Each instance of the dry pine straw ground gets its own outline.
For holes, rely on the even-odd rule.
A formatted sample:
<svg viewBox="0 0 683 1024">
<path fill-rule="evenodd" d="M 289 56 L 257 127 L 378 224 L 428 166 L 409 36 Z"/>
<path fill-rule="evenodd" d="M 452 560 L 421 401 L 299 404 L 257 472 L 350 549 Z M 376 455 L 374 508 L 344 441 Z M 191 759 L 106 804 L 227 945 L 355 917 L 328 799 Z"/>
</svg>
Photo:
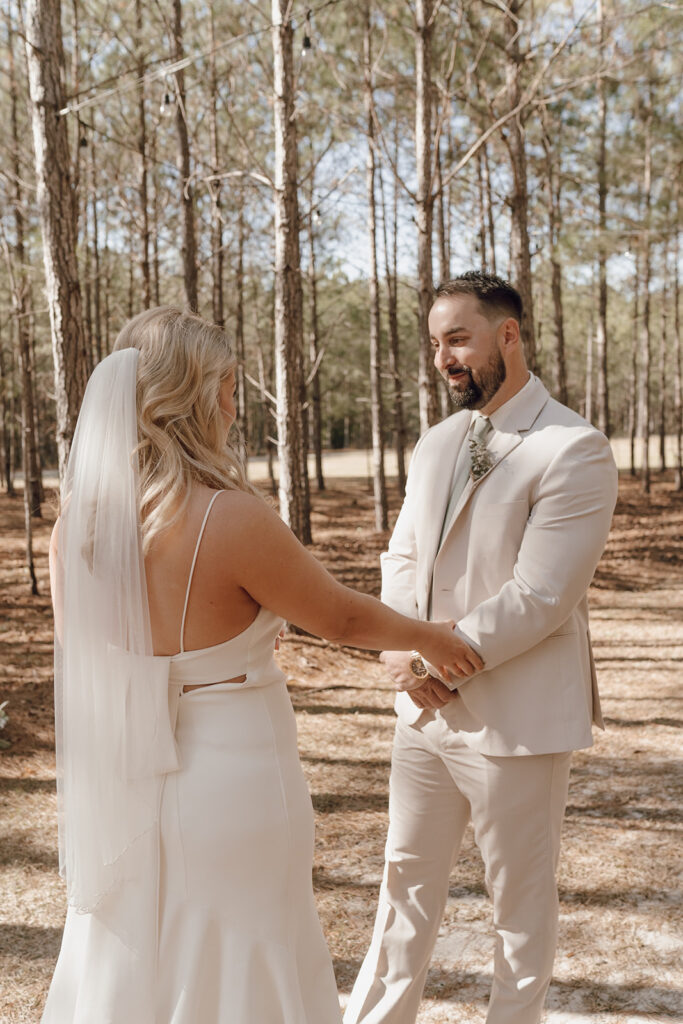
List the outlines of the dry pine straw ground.
<svg viewBox="0 0 683 1024">
<path fill-rule="evenodd" d="M 649 499 L 625 476 L 610 541 L 591 591 L 593 633 L 608 731 L 597 735 L 594 748 L 575 755 L 564 833 L 559 882 L 561 908 L 559 945 L 546 1020 L 599 1022 L 682 1021 L 679 877 L 681 802 L 680 742 L 683 641 L 682 502 L 666 476 L 657 480 Z M 0 754 L 0 1022 L 37 1022 L 59 947 L 64 911 L 63 886 L 57 875 L 51 670 L 51 630 L 46 561 L 51 516 L 35 526 L 40 598 L 29 597 L 22 561 L 22 503 L 0 497 L 0 573 L 2 613 L 0 624 L 0 700 L 9 699 L 8 750 Z M 387 817 L 387 786 L 393 722 L 391 689 L 373 655 L 290 635 L 280 654 L 298 719 L 300 749 L 316 812 L 317 838 L 314 881 L 322 922 L 335 962 L 343 1002 L 369 942 L 381 872 Z M 491 915 L 479 856 L 469 832 L 453 874 L 447 909 L 427 983 L 419 1024 L 483 1022 L 491 972 Z M 345 582 L 374 594 L 379 588 L 378 556 L 387 538 L 373 531 L 371 499 L 364 481 L 335 481 L 335 488 L 314 497 L 314 551 Z"/>
</svg>

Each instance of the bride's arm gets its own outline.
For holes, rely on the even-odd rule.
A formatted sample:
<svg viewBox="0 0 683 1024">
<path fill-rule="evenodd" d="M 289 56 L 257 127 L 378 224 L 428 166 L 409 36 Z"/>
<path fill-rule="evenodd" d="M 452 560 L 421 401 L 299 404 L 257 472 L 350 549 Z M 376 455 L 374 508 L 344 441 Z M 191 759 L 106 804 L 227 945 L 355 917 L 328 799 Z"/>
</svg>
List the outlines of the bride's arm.
<svg viewBox="0 0 683 1024">
<path fill-rule="evenodd" d="M 469 675 L 483 667 L 480 657 L 452 632 L 452 624 L 424 622 L 401 615 L 374 598 L 357 592 L 337 582 L 310 552 L 298 542 L 291 531 L 265 503 L 249 495 L 232 492 L 216 504 L 211 535 L 225 538 L 220 567 L 258 603 L 309 632 L 335 642 L 375 650 L 417 650 L 435 666 L 445 667 L 456 676 Z"/>
</svg>

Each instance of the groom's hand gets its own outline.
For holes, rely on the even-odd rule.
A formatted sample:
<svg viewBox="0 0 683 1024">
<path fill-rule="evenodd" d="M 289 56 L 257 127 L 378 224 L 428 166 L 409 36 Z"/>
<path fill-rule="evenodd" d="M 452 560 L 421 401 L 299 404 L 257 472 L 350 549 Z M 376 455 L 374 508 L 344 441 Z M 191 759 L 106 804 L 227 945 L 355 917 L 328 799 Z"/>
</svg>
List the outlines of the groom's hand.
<svg viewBox="0 0 683 1024">
<path fill-rule="evenodd" d="M 457 691 L 450 691 L 440 679 L 430 676 L 419 685 L 408 691 L 410 697 L 419 709 L 438 709 L 443 707 L 457 696 Z"/>
<path fill-rule="evenodd" d="M 399 691 L 408 691 L 411 698 L 419 708 L 441 708 L 456 696 L 455 692 L 450 690 L 440 680 L 430 676 L 423 680 L 418 680 L 410 670 L 410 665 L 412 653 L 404 651 L 383 651 L 380 655 L 380 661 Z"/>
</svg>

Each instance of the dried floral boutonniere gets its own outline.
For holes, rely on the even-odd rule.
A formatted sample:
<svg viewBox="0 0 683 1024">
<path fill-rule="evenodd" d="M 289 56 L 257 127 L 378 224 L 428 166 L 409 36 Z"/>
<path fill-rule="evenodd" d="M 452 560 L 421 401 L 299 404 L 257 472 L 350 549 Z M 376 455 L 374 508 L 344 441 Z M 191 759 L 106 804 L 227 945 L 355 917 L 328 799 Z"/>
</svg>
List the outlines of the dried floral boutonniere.
<svg viewBox="0 0 683 1024">
<path fill-rule="evenodd" d="M 493 455 L 482 440 L 477 438 L 469 438 L 469 444 L 471 463 L 471 473 L 472 479 L 476 481 L 493 467 L 494 463 Z"/>
</svg>

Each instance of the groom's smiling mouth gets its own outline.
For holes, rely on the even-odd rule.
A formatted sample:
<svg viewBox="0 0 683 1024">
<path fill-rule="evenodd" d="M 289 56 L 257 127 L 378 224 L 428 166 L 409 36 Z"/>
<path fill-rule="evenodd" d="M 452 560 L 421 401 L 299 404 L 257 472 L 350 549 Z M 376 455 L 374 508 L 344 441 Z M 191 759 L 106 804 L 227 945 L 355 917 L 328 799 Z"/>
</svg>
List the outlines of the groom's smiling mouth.
<svg viewBox="0 0 683 1024">
<path fill-rule="evenodd" d="M 465 368 L 449 367 L 447 372 L 448 374 L 449 382 L 454 384 L 470 378 L 470 371 Z"/>
</svg>

